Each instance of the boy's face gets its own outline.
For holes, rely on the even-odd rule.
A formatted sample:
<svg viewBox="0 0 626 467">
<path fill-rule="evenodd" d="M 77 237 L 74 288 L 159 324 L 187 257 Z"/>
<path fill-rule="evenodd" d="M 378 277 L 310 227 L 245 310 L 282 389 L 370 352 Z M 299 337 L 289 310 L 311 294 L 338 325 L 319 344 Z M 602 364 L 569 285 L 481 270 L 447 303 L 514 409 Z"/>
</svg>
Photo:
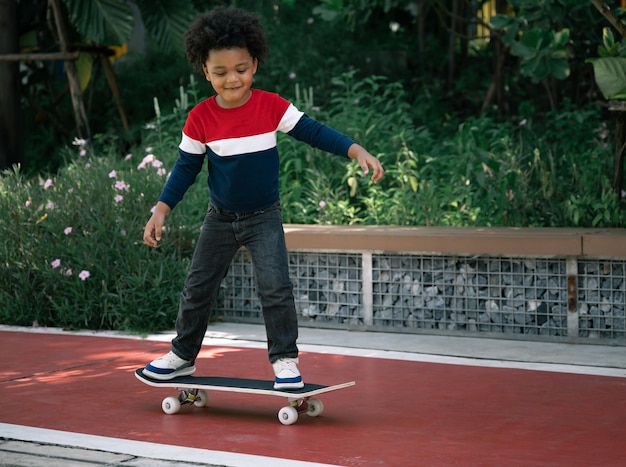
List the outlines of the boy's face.
<svg viewBox="0 0 626 467">
<path fill-rule="evenodd" d="M 211 50 L 207 59 L 203 66 L 203 70 L 207 79 L 211 84 L 217 94 L 217 104 L 224 108 L 233 108 L 238 107 L 246 103 L 250 96 L 250 89 L 252 85 L 254 76 L 257 70 L 258 63 L 245 48 L 232 48 L 228 49 Z"/>
</svg>

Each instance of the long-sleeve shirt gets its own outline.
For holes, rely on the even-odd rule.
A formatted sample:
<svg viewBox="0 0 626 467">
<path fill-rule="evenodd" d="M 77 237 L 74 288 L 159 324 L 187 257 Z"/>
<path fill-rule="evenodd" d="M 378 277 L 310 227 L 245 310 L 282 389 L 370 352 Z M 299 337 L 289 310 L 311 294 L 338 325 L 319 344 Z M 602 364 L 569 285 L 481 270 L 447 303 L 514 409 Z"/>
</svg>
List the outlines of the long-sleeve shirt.
<svg viewBox="0 0 626 467">
<path fill-rule="evenodd" d="M 176 206 L 201 171 L 206 157 L 208 169 L 208 184 L 211 200 L 217 207 L 234 212 L 245 213 L 266 209 L 279 200 L 279 156 L 277 148 L 277 131 L 285 133 L 316 148 L 347 158 L 348 149 L 354 142 L 351 138 L 309 117 L 280 95 L 253 89 L 250 99 L 242 106 L 228 109 L 220 107 L 213 96 L 196 105 L 190 112 L 183 129 L 178 158 L 159 199 L 171 208 Z"/>
</svg>

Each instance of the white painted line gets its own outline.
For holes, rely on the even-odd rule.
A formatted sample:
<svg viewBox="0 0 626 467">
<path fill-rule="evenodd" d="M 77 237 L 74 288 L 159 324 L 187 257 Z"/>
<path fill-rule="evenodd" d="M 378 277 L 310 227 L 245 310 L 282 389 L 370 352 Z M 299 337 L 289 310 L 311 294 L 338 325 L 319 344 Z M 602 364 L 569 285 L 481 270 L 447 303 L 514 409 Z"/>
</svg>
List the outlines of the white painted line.
<svg viewBox="0 0 626 467">
<path fill-rule="evenodd" d="M 204 464 L 214 464 L 232 467 L 247 467 L 253 465 L 257 467 L 337 467 L 332 465 L 252 455 L 183 447 L 99 436 L 8 424 L 0 423 L 0 436 L 9 439 L 31 442 L 65 446 L 129 455 L 153 459 Z"/>
</svg>

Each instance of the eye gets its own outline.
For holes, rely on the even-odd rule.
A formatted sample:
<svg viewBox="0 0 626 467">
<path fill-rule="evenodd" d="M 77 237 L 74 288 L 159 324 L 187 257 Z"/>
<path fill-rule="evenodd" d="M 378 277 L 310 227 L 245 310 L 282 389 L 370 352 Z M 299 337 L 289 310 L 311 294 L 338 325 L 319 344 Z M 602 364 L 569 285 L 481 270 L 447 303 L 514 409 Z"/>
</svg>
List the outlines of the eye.
<svg viewBox="0 0 626 467">
<path fill-rule="evenodd" d="M 224 72 L 217 72 L 213 74 L 216 76 L 221 77 L 222 77 L 226 75 L 226 73 Z"/>
<path fill-rule="evenodd" d="M 238 70 L 238 72 L 239 74 L 243 74 L 247 72 L 247 69 L 240 69 L 242 70 Z"/>
</svg>

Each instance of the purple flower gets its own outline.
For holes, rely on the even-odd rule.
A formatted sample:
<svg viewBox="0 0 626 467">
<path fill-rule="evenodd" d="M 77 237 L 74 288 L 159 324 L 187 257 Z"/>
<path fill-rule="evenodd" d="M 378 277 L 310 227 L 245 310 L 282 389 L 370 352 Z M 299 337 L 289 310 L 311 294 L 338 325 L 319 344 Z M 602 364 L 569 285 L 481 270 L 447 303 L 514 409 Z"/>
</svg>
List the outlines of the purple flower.
<svg viewBox="0 0 626 467">
<path fill-rule="evenodd" d="M 114 170 L 112 170 L 108 175 L 109 178 L 116 178 L 117 176 L 117 172 Z"/>
<path fill-rule="evenodd" d="M 69 235 L 71 234 L 73 229 L 71 228 L 73 227 L 69 226 L 64 229 L 64 233 L 65 235 Z"/>
<path fill-rule="evenodd" d="M 117 203 L 121 203 L 119 202 L 123 201 L 124 197 L 120 195 L 118 195 L 114 197 L 114 201 Z"/>
<path fill-rule="evenodd" d="M 87 270 L 82 270 L 79 274 L 79 278 L 83 281 L 90 277 L 90 272 Z"/>
<path fill-rule="evenodd" d="M 50 264 L 53 269 L 54 269 L 58 268 L 61 264 L 61 260 L 59 259 L 54 259 Z"/>
<path fill-rule="evenodd" d="M 127 185 L 124 181 L 120 180 L 117 180 L 115 184 L 115 188 L 119 190 L 123 190 L 128 191 L 129 189 L 129 185 Z"/>
<path fill-rule="evenodd" d="M 137 167 L 138 171 L 140 169 L 145 169 L 148 164 L 152 164 L 155 159 L 155 156 L 152 154 L 148 154 L 148 155 L 144 157 L 142 161 Z"/>
<path fill-rule="evenodd" d="M 52 178 L 51 180 L 50 178 L 46 180 L 44 184 L 44 189 L 46 190 L 50 188 L 53 184 Z"/>
</svg>

